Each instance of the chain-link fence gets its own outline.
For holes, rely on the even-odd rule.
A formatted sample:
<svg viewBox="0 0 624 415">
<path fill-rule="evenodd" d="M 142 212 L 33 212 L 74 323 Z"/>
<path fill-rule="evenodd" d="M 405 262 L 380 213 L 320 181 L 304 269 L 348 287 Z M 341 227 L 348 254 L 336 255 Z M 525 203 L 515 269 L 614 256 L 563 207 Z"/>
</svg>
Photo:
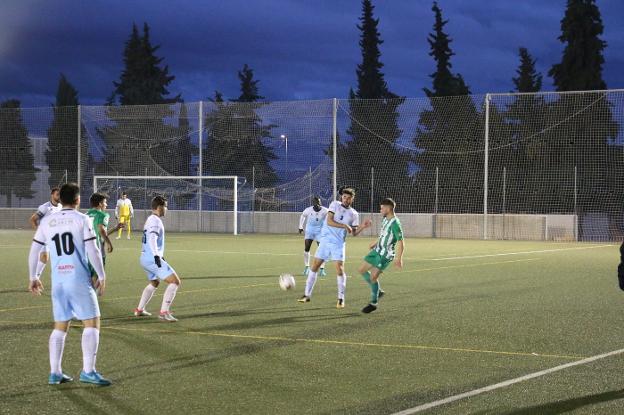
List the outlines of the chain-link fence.
<svg viewBox="0 0 624 415">
<path fill-rule="evenodd" d="M 554 239 L 553 233 L 564 232 L 562 239 L 620 239 L 624 225 L 624 144 L 622 126 L 624 119 L 624 90 L 573 93 L 497 94 L 435 98 L 376 100 L 327 100 L 255 103 L 214 102 L 180 103 L 176 105 L 25 108 L 4 104 L 0 109 L 0 208 L 33 208 L 47 200 L 50 187 L 68 181 L 79 181 L 85 194 L 93 190 L 93 176 L 109 176 L 102 186 L 115 199 L 122 190 L 128 192 L 137 209 L 147 209 L 149 200 L 155 193 L 167 194 L 173 211 L 230 211 L 234 197 L 230 180 L 188 181 L 126 179 L 130 176 L 238 176 L 238 208 L 240 212 L 299 212 L 309 205 L 312 195 L 320 195 L 325 204 L 333 199 L 340 184 L 357 188 L 355 207 L 362 212 L 375 212 L 382 197 L 395 197 L 400 214 L 423 214 L 429 236 L 504 238 L 517 239 L 540 233 L 542 239 Z M 559 228 L 573 228 L 571 236 Z M 552 225 L 569 221 L 572 225 Z"/>
</svg>

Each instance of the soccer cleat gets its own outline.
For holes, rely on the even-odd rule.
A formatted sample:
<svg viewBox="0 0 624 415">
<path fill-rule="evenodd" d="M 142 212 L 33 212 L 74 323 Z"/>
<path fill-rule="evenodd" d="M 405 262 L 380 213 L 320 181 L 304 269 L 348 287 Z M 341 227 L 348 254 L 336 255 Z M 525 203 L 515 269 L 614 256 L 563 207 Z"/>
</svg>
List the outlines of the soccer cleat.
<svg viewBox="0 0 624 415">
<path fill-rule="evenodd" d="M 73 378 L 63 373 L 59 374 L 55 373 L 51 373 L 48 380 L 48 384 L 53 385 L 70 382 L 74 381 L 73 380 Z"/>
<path fill-rule="evenodd" d="M 127 236 L 127 239 L 130 240 L 132 238 L 129 236 Z"/>
<path fill-rule="evenodd" d="M 114 239 L 118 240 L 122 237 L 119 236 Z"/>
<path fill-rule="evenodd" d="M 306 303 L 311 301 L 310 297 L 303 295 L 305 296 L 300 297 L 297 301 L 301 303 Z"/>
<path fill-rule="evenodd" d="M 138 317 L 145 316 L 150 316 L 153 315 L 145 310 L 141 310 L 137 308 L 135 309 L 134 310 L 134 316 Z"/>
<path fill-rule="evenodd" d="M 160 312 L 159 317 L 159 318 L 161 321 L 170 322 L 176 322 L 179 320 L 170 313 L 172 312 Z"/>
<path fill-rule="evenodd" d="M 106 378 L 102 377 L 102 375 L 96 371 L 90 372 L 92 373 L 87 373 L 81 370 L 80 377 L 80 382 L 92 384 L 100 386 L 108 386 L 112 384 L 112 382 Z"/>
<path fill-rule="evenodd" d="M 344 299 L 338 299 L 337 301 L 336 308 L 339 309 L 345 308 L 345 303 Z"/>
<path fill-rule="evenodd" d="M 303 276 L 308 276 L 309 272 L 309 266 L 305 266 L 303 273 Z"/>
<path fill-rule="evenodd" d="M 367 314 L 372 312 L 376 310 L 377 309 L 377 305 L 375 304 L 369 304 L 363 308 L 362 311 L 362 312 Z"/>
<path fill-rule="evenodd" d="M 379 290 L 378 297 L 380 299 L 385 295 L 385 291 Z"/>
<path fill-rule="evenodd" d="M 320 271 L 319 275 L 322 277 L 325 277 L 327 274 L 325 270 L 325 268 L 321 268 Z"/>
</svg>

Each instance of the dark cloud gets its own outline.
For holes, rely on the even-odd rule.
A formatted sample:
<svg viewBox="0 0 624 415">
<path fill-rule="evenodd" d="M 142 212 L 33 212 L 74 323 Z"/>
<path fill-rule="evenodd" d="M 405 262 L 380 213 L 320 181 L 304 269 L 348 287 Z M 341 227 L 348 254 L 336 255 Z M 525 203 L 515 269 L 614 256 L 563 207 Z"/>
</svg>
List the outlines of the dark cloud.
<svg viewBox="0 0 624 415">
<path fill-rule="evenodd" d="M 359 0 L 335 1 L 286 0 L 207 2 L 175 0 L 164 1 L 144 0 L 130 2 L 115 0 L 5 0 L 0 7 L 0 98 L 19 97 L 28 106 L 48 105 L 52 102 L 58 76 L 61 71 L 77 86 L 84 104 L 102 104 L 112 89 L 112 81 L 117 79 L 122 68 L 121 53 L 133 22 L 151 24 L 153 42 L 163 45 L 159 52 L 176 77 L 171 92 L 181 92 L 186 101 L 206 100 L 216 88 L 230 98 L 238 95 L 236 72 L 245 62 L 255 69 L 264 96 L 271 100 L 310 99 L 345 96 L 349 88 L 355 85 L 355 68 L 359 60 L 357 21 L 361 8 Z M 538 60 L 538 67 L 545 75 L 551 65 L 560 59 L 562 47 L 557 38 L 566 0 L 482 1 L 443 0 L 440 4 L 449 23 L 447 29 L 454 40 L 454 70 L 462 73 L 474 93 L 509 91 L 517 64 L 517 48 L 526 46 Z M 394 92 L 408 96 L 423 96 L 422 88 L 431 84 L 428 75 L 435 69 L 425 40 L 433 22 L 430 1 L 375 1 L 383 40 L 382 51 L 388 83 Z M 604 76 L 610 88 L 624 87 L 622 50 L 624 46 L 623 3 L 603 0 L 600 5 L 605 25 L 604 38 L 608 43 Z M 552 89 L 552 81 L 545 76 L 545 89 Z"/>
</svg>

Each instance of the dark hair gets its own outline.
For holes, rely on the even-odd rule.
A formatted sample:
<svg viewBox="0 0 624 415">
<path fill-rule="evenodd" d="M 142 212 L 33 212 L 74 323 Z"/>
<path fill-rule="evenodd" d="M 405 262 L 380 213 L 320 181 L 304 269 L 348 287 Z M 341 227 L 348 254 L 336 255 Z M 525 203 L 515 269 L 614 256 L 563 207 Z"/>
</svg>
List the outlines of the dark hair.
<svg viewBox="0 0 624 415">
<path fill-rule="evenodd" d="M 80 194 L 80 190 L 79 186 L 75 183 L 67 183 L 62 185 L 60 189 L 60 197 L 62 205 L 71 205 L 75 204 L 76 200 Z"/>
<path fill-rule="evenodd" d="M 355 196 L 355 191 L 353 188 L 345 187 L 343 188 L 341 188 L 339 194 L 340 192 L 340 195 L 346 194 L 348 195 Z"/>
<path fill-rule="evenodd" d="M 105 200 L 109 198 L 108 194 L 102 193 L 97 192 L 93 194 L 92 194 L 90 198 L 90 203 L 91 207 L 97 207 Z"/>
<path fill-rule="evenodd" d="M 167 199 L 166 201 L 165 197 L 159 195 L 154 197 L 151 202 L 151 208 L 155 210 L 156 209 L 160 206 L 164 206 L 167 202 Z"/>
<path fill-rule="evenodd" d="M 381 201 L 380 205 L 389 206 L 391 206 L 393 210 L 396 208 L 396 202 L 391 198 L 385 198 Z"/>
<path fill-rule="evenodd" d="M 123 191 L 121 194 L 122 196 L 125 195 L 127 196 L 127 192 Z"/>
<path fill-rule="evenodd" d="M 60 189 L 59 187 L 54 187 L 51 189 L 51 193 L 49 194 L 52 194 L 61 190 Z"/>
<path fill-rule="evenodd" d="M 313 203 L 317 201 L 318 201 L 319 205 L 321 202 L 321 198 L 318 196 L 313 196 L 312 201 Z"/>
</svg>

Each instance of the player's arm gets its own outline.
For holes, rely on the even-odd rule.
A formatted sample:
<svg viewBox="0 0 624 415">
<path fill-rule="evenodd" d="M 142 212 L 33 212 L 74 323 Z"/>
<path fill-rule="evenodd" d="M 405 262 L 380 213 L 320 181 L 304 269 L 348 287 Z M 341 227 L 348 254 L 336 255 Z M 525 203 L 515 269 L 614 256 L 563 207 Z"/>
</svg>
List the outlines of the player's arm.
<svg viewBox="0 0 624 415">
<path fill-rule="evenodd" d="M 330 226 L 342 229 L 345 229 L 349 234 L 353 232 L 353 228 L 348 225 L 339 223 L 334 220 L 334 212 L 330 211 L 329 211 L 327 215 L 327 225 Z"/>
<path fill-rule="evenodd" d="M 119 217 L 119 211 L 121 203 L 121 200 L 118 200 L 115 208 L 115 218 L 118 219 Z"/>
<path fill-rule="evenodd" d="M 305 222 L 307 218 L 308 214 L 308 210 L 307 209 L 303 211 L 300 217 L 299 224 L 299 233 L 301 234 L 303 231 Z"/>
<path fill-rule="evenodd" d="M 363 224 L 360 227 L 359 222 L 359 214 L 356 213 L 356 215 L 353 222 L 353 227 L 354 231 L 353 232 L 353 236 L 357 236 L 363 231 L 371 226 L 372 222 L 370 219 L 365 220 Z"/>
<path fill-rule="evenodd" d="M 34 295 L 40 295 L 43 290 L 43 285 L 37 275 L 36 271 L 39 260 L 39 255 L 42 249 L 45 245 L 45 236 L 39 227 L 32 241 L 28 259 L 29 271 L 29 291 Z"/>
<path fill-rule="evenodd" d="M 98 290 L 99 295 L 103 295 L 105 290 L 105 281 L 106 277 L 101 253 L 97 245 L 96 236 L 90 225 L 90 221 L 85 220 L 83 227 L 83 234 L 85 246 L 85 249 L 89 262 L 95 271 L 98 277 L 95 285 Z"/>
<path fill-rule="evenodd" d="M 134 215 L 134 211 L 132 203 L 128 198 L 128 202 L 130 211 L 130 217 L 133 217 Z"/>
<path fill-rule="evenodd" d="M 108 233 L 106 227 L 102 224 L 98 225 L 99 229 L 98 230 L 101 237 L 102 237 L 108 253 L 112 253 L 113 251 L 113 246 L 108 236 Z"/>
<path fill-rule="evenodd" d="M 157 231 L 158 228 L 154 226 L 149 229 L 147 233 L 147 243 L 151 250 L 154 255 L 154 260 L 159 269 L 161 266 L 161 258 L 158 254 L 159 250 L 158 249 L 158 242 L 157 244 L 159 234 Z"/>
<path fill-rule="evenodd" d="M 37 212 L 33 213 L 29 219 L 29 222 L 32 228 L 36 230 L 38 227 L 39 220 L 40 218 L 38 210 Z"/>
<path fill-rule="evenodd" d="M 392 230 L 394 236 L 398 241 L 396 245 L 396 256 L 394 261 L 396 268 L 403 269 L 403 256 L 405 248 L 405 244 L 404 240 L 403 231 L 400 225 L 395 224 Z"/>
<path fill-rule="evenodd" d="M 125 226 L 125 224 L 121 223 L 117 223 L 117 225 L 107 231 L 107 236 L 109 236 L 114 233 L 120 229 L 124 228 Z"/>
</svg>

